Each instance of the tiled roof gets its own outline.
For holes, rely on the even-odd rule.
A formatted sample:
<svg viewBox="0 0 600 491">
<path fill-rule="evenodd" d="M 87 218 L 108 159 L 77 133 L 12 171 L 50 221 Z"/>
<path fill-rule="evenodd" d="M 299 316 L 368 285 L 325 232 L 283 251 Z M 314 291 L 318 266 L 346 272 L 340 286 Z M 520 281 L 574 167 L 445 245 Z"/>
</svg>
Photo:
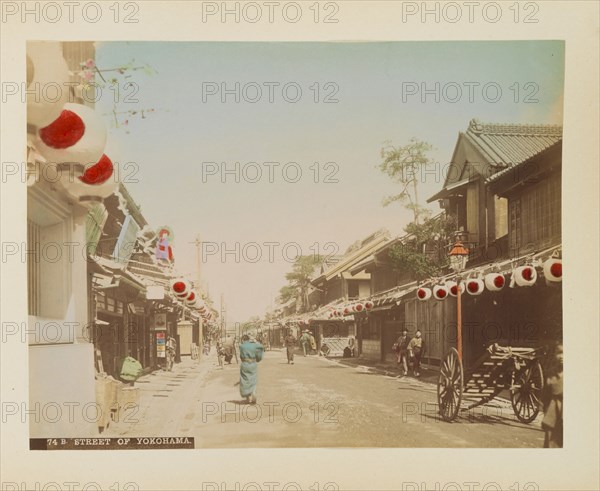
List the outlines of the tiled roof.
<svg viewBox="0 0 600 491">
<path fill-rule="evenodd" d="M 511 167 L 519 164 L 553 145 L 562 139 L 562 125 L 534 124 L 511 124 L 483 123 L 476 119 L 470 121 L 469 127 L 464 134 L 468 141 L 474 145 L 491 164 L 503 167 Z"/>
</svg>

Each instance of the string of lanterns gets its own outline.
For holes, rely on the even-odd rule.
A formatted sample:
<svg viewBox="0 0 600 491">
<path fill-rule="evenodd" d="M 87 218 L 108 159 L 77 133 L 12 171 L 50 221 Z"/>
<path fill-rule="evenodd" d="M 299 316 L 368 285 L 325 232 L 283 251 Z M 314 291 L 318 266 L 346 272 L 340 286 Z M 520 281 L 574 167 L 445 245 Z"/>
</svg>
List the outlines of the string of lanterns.
<svg viewBox="0 0 600 491">
<path fill-rule="evenodd" d="M 208 307 L 201 297 L 200 294 L 193 290 L 191 283 L 189 280 L 182 278 L 178 278 L 170 280 L 170 289 L 172 294 L 185 305 L 190 308 L 197 310 L 200 315 L 204 320 L 209 321 L 212 319 L 213 315 Z"/>
<path fill-rule="evenodd" d="M 458 288 L 472 296 L 478 296 L 482 294 L 484 290 L 495 292 L 501 291 L 505 286 L 507 282 L 504 274 L 499 272 L 492 272 L 487 274 L 475 276 L 467 279 L 458 285 L 455 281 L 447 281 L 443 284 L 436 284 L 431 288 L 423 286 L 417 288 L 416 293 L 417 300 L 426 301 L 432 298 L 440 301 L 445 299 L 449 296 L 456 297 L 458 292 Z M 538 278 L 538 274 L 535 262 L 512 269 L 510 280 L 509 287 L 530 287 L 536 284 Z M 562 280 L 562 261 L 559 257 L 551 256 L 541 266 L 546 282 L 551 284 L 560 283 Z"/>
<path fill-rule="evenodd" d="M 67 102 L 69 98 L 68 84 L 70 75 L 67 64 L 62 54 L 61 44 L 57 42 L 33 42 L 28 46 L 27 63 L 27 123 L 35 129 L 34 142 L 36 149 L 46 161 L 43 165 L 54 166 L 57 171 L 59 184 L 73 199 L 82 203 L 99 201 L 114 193 L 119 183 L 113 178 L 114 170 L 113 161 L 104 153 L 107 137 L 107 130 L 104 122 L 96 111 L 82 104 Z M 51 85 L 56 87 L 56 94 L 51 96 L 46 89 Z"/>
<path fill-rule="evenodd" d="M 486 290 L 493 292 L 498 292 L 504 289 L 508 283 L 510 288 L 519 287 L 531 287 L 540 279 L 537 268 L 541 268 L 546 284 L 557 284 L 562 282 L 562 260 L 558 255 L 557 250 L 542 263 L 539 259 L 531 261 L 527 264 L 512 269 L 512 272 L 506 273 L 495 271 L 483 274 L 479 271 L 473 272 L 471 277 L 459 283 L 452 280 L 445 281 L 432 279 L 427 282 L 433 286 L 419 286 L 397 293 L 394 298 L 398 298 L 414 290 L 416 297 L 419 301 L 426 301 L 432 298 L 441 301 L 449 297 L 457 297 L 459 288 L 461 293 L 467 293 L 472 296 L 479 296 Z M 324 307 L 324 313 L 313 313 L 310 319 L 292 319 L 287 322 L 295 322 L 301 325 L 307 325 L 316 320 L 329 320 L 341 319 L 358 313 L 371 311 L 375 305 L 373 299 L 349 304 Z M 510 274 L 509 283 L 505 275 Z M 500 264 L 494 267 L 499 268 Z"/>
</svg>

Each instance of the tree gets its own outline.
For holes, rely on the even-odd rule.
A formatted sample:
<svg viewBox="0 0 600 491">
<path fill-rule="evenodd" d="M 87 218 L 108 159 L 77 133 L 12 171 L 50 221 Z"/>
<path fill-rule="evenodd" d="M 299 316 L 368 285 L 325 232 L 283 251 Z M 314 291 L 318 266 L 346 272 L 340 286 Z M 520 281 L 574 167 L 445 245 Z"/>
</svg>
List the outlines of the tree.
<svg viewBox="0 0 600 491">
<path fill-rule="evenodd" d="M 455 230 L 455 221 L 454 217 L 442 214 L 420 224 L 410 223 L 405 228 L 407 235 L 401 244 L 391 247 L 389 253 L 390 260 L 397 271 L 410 272 L 415 279 L 422 280 L 438 274 L 448 266 L 448 258 L 445 247 Z"/>
<path fill-rule="evenodd" d="M 307 312 L 310 307 L 308 297 L 311 280 L 316 268 L 322 263 L 323 259 L 321 255 L 310 255 L 306 256 L 298 256 L 293 265 L 292 271 L 284 275 L 289 284 L 280 289 L 280 302 L 284 303 L 293 298 L 301 298 L 301 303 L 300 312 Z"/>
<path fill-rule="evenodd" d="M 426 142 L 411 138 L 408 144 L 403 146 L 393 146 L 389 140 L 381 150 L 382 161 L 378 166 L 380 170 L 402 186 L 400 193 L 385 198 L 382 205 L 386 206 L 397 201 L 401 202 L 405 207 L 413 212 L 413 224 L 419 224 L 421 216 L 426 219 L 429 215 L 429 211 L 420 205 L 418 191 L 418 177 L 423 167 L 433 162 L 426 154 L 433 149 L 432 145 Z"/>
</svg>

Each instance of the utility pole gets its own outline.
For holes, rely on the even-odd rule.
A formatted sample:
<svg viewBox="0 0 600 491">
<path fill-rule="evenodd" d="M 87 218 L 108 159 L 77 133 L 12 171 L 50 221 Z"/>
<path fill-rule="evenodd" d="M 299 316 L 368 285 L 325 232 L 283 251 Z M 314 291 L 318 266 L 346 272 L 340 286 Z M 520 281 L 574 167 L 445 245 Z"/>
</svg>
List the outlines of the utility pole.
<svg viewBox="0 0 600 491">
<path fill-rule="evenodd" d="M 220 308 L 221 328 L 222 336 L 226 337 L 226 310 L 224 300 L 224 295 L 225 294 L 221 293 L 220 298 Z"/>
<path fill-rule="evenodd" d="M 194 243 L 197 249 L 196 266 L 196 280 L 198 293 L 200 293 L 201 287 L 201 245 L 202 243 L 198 234 Z M 199 319 L 199 358 L 203 357 L 203 346 L 204 342 L 203 337 L 203 320 L 201 316 Z"/>
</svg>

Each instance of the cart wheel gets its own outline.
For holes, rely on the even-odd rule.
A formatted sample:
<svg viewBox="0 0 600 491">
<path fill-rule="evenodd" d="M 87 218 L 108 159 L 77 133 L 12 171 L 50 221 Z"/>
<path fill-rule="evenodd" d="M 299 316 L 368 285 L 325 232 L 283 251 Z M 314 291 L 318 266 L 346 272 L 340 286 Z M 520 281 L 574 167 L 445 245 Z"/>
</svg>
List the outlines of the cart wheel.
<svg viewBox="0 0 600 491">
<path fill-rule="evenodd" d="M 528 423 L 532 422 L 537 416 L 540 410 L 541 402 L 541 393 L 544 386 L 544 380 L 542 368 L 540 362 L 536 361 L 525 369 L 513 372 L 512 386 L 510 391 L 512 407 L 516 416 L 521 422 Z"/>
<path fill-rule="evenodd" d="M 460 408 L 463 390 L 463 368 L 456 349 L 451 348 L 442 363 L 438 383 L 438 402 L 440 414 L 444 420 L 449 422 L 455 419 Z"/>
<path fill-rule="evenodd" d="M 321 353 L 322 351 L 323 355 L 327 357 L 330 354 L 331 350 L 327 344 L 323 344 L 321 348 Z"/>
</svg>

